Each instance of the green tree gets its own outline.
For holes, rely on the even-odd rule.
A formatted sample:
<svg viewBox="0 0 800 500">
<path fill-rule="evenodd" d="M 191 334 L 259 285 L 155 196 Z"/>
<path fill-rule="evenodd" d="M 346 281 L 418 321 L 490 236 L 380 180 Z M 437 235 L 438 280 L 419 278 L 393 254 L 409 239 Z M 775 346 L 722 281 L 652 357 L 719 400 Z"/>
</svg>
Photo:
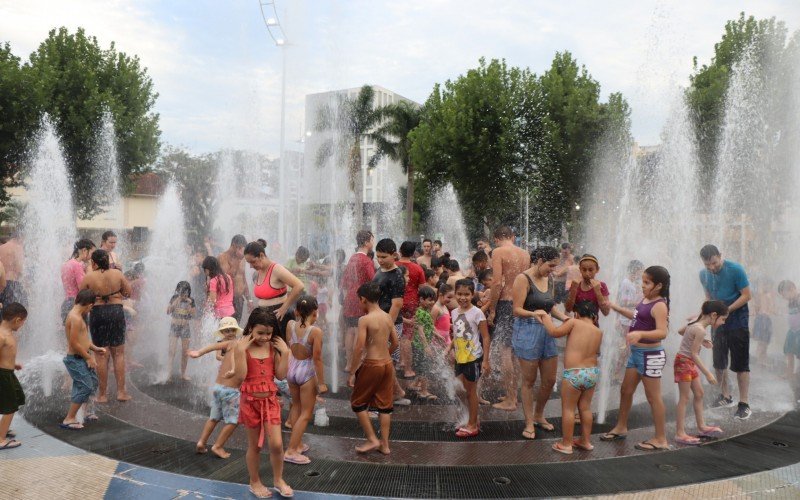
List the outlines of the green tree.
<svg viewBox="0 0 800 500">
<path fill-rule="evenodd" d="M 11 53 L 10 44 L 0 45 L 0 205 L 6 205 L 10 199 L 6 189 L 19 185 L 21 168 L 29 141 L 38 126 L 39 112 L 41 106 L 29 68 L 22 65 L 20 59 Z"/>
<path fill-rule="evenodd" d="M 420 123 L 421 112 L 419 107 L 406 101 L 402 101 L 397 103 L 388 105 L 378 110 L 383 121 L 371 134 L 376 142 L 376 153 L 369 160 L 369 167 L 373 168 L 381 158 L 385 156 L 399 163 L 407 177 L 407 187 L 404 191 L 406 201 L 405 224 L 405 236 L 410 238 L 413 234 L 414 208 L 414 187 L 415 171 L 410 155 L 411 142 L 410 134 Z"/>
<path fill-rule="evenodd" d="M 209 154 L 198 156 L 193 155 L 182 149 L 166 146 L 155 167 L 155 172 L 175 181 L 179 191 L 184 210 L 185 224 L 188 240 L 195 247 L 200 247 L 203 243 L 204 236 L 213 234 L 214 219 L 217 200 L 215 186 L 216 182 L 218 161 L 215 155 Z"/>
<path fill-rule="evenodd" d="M 714 179 L 721 130 L 724 124 L 725 114 L 725 100 L 733 67 L 750 51 L 756 65 L 769 67 L 770 63 L 780 56 L 786 42 L 787 30 L 784 23 L 773 18 L 757 20 L 752 16 L 746 17 L 743 11 L 738 19 L 727 21 L 721 40 L 714 45 L 714 55 L 710 63 L 699 66 L 697 57 L 694 58 L 694 68 L 687 91 L 687 101 L 693 115 L 695 132 L 702 169 L 701 181 L 708 187 Z"/>
<path fill-rule="evenodd" d="M 147 170 L 157 157 L 159 149 L 158 115 L 152 111 L 157 95 L 154 91 L 152 81 L 136 56 L 131 57 L 117 50 L 112 42 L 108 49 L 102 49 L 95 37 L 88 37 L 82 28 L 72 35 L 65 27 L 50 32 L 48 37 L 30 57 L 29 65 L 33 81 L 42 104 L 41 110 L 51 117 L 62 142 L 72 180 L 74 201 L 80 215 L 86 217 L 97 214 L 110 195 L 92 192 L 92 157 L 103 111 L 108 109 L 114 118 L 120 171 L 125 189 L 130 189 L 129 178 Z"/>
<path fill-rule="evenodd" d="M 411 160 L 433 189 L 452 183 L 460 201 L 471 237 L 485 233 L 486 228 L 512 217 L 524 171 L 518 167 L 526 164 L 532 167 L 534 162 L 525 157 L 518 142 L 519 136 L 516 132 L 519 120 L 537 121 L 535 117 L 519 117 L 520 99 L 535 78 L 529 71 L 506 66 L 505 61 L 493 60 L 488 63 L 482 58 L 478 66 L 455 80 L 436 86 L 425 104 L 420 125 L 411 132 Z M 529 108 L 537 109 L 536 103 Z"/>
<path fill-rule="evenodd" d="M 380 121 L 381 113 L 374 106 L 374 90 L 370 85 L 363 85 L 355 98 L 339 95 L 335 105 L 324 105 L 319 110 L 314 128 L 316 132 L 328 133 L 329 137 L 322 142 L 316 152 L 316 164 L 321 168 L 331 159 L 338 163 L 344 163 L 347 169 L 349 187 L 354 196 L 354 206 L 355 226 L 359 229 L 363 228 L 364 205 L 363 198 L 363 179 L 361 145 L 362 137 L 371 137 L 371 133 Z"/>
</svg>

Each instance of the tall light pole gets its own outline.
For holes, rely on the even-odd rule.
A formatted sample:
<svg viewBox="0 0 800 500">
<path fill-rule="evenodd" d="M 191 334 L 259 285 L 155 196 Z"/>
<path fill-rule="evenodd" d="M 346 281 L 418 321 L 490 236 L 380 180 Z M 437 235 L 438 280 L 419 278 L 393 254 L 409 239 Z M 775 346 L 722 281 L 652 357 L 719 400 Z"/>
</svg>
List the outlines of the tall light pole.
<svg viewBox="0 0 800 500">
<path fill-rule="evenodd" d="M 288 42 L 285 32 L 279 20 L 275 1 L 260 0 L 259 3 L 263 21 L 274 44 L 282 50 L 281 114 L 279 156 L 279 210 L 278 241 L 282 246 L 286 246 L 286 187 L 285 136 L 286 81 L 286 49 Z M 265 9 L 269 11 L 269 16 L 265 13 Z"/>
</svg>

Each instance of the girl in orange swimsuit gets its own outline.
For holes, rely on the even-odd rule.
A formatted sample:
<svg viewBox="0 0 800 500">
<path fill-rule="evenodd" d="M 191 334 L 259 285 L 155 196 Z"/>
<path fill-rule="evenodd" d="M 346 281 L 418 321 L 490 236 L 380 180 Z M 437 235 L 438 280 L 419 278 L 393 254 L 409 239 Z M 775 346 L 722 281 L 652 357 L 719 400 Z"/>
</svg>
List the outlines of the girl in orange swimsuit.
<svg viewBox="0 0 800 500">
<path fill-rule="evenodd" d="M 236 345 L 235 358 L 235 376 L 243 381 L 240 388 L 241 393 L 239 423 L 246 427 L 248 442 L 246 461 L 249 474 L 250 492 L 258 498 L 266 498 L 271 495 L 260 479 L 259 473 L 260 461 L 260 453 L 267 435 L 273 473 L 274 487 L 281 496 L 288 497 L 293 496 L 293 491 L 283 479 L 283 451 L 281 429 L 281 409 L 274 378 L 285 379 L 288 369 L 289 349 L 285 342 L 278 336 L 279 324 L 276 316 L 265 308 L 259 307 L 252 311 L 243 333 L 243 337 Z"/>
</svg>

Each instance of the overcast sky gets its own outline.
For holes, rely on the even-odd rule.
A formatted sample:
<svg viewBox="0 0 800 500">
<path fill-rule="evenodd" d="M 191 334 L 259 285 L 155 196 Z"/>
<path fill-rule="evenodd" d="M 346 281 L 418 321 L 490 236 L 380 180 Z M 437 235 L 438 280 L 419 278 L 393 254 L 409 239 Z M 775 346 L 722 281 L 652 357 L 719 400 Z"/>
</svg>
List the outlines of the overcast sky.
<svg viewBox="0 0 800 500">
<path fill-rule="evenodd" d="M 793 31 L 800 27 L 800 0 L 701 0 L 697 1 L 613 0 L 529 1 L 423 0 L 277 0 L 278 15 L 291 45 L 287 50 L 287 144 L 297 143 L 303 131 L 303 98 L 309 93 L 376 83 L 414 100 L 424 102 L 435 83 L 454 78 L 476 65 L 479 58 L 506 58 L 511 65 L 530 67 L 536 74 L 546 71 L 556 51 L 570 50 L 601 84 L 604 99 L 610 92 L 623 92 L 633 108 L 633 133 L 640 145 L 656 144 L 675 88 L 687 84 L 695 54 L 702 64 L 710 59 L 726 20 L 736 18 L 741 10 L 760 18 L 777 16 Z M 160 95 L 156 104 L 165 143 L 183 146 L 197 153 L 232 147 L 264 152 L 276 156 L 279 150 L 281 77 L 281 54 L 268 35 L 257 0 L 0 0 L 0 40 L 11 42 L 12 50 L 25 60 L 52 29 L 63 25 L 73 30 L 81 25 L 104 46 L 115 40 L 119 50 L 139 56 L 151 76 Z"/>
</svg>

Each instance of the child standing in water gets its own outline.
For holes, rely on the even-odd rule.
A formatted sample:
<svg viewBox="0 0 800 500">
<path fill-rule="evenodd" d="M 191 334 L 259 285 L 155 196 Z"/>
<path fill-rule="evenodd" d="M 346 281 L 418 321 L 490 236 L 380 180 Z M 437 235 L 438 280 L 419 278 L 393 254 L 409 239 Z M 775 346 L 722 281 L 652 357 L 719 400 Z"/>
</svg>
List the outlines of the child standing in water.
<svg viewBox="0 0 800 500">
<path fill-rule="evenodd" d="M 251 313 L 241 339 L 235 345 L 235 378 L 243 381 L 240 388 L 241 396 L 239 422 L 246 427 L 248 442 L 246 460 L 249 476 L 249 491 L 258 498 L 269 498 L 271 494 L 261 481 L 259 473 L 260 463 L 260 453 L 267 435 L 274 487 L 282 497 L 293 497 L 293 489 L 283 480 L 283 451 L 281 429 L 281 409 L 274 378 L 285 379 L 288 371 L 289 348 L 280 336 L 280 324 L 275 314 L 264 307 L 257 307 Z"/>
<path fill-rule="evenodd" d="M 710 437 L 723 433 L 719 427 L 705 425 L 703 414 L 703 397 L 704 393 L 700 377 L 700 371 L 704 374 L 711 385 L 717 385 L 716 377 L 707 369 L 700 356 L 700 350 L 705 339 L 707 328 L 715 329 L 723 324 L 728 314 L 728 308 L 723 301 L 705 301 L 702 306 L 700 316 L 694 322 L 690 323 L 678 332 L 684 335 L 674 361 L 674 375 L 675 381 L 679 386 L 680 395 L 676 411 L 676 442 L 685 445 L 696 445 L 701 444 L 700 437 Z M 686 407 L 693 394 L 693 405 L 699 434 L 697 437 L 688 435 L 685 431 L 685 421 Z"/>
<path fill-rule="evenodd" d="M 573 454 L 573 447 L 586 451 L 594 450 L 590 441 L 592 426 L 591 402 L 600 371 L 597 365 L 597 359 L 602 339 L 602 331 L 594 325 L 597 315 L 597 308 L 592 302 L 582 301 L 575 305 L 574 309 L 576 316 L 566 321 L 558 327 L 554 326 L 550 314 L 543 310 L 534 311 L 538 320 L 542 323 L 550 336 L 557 337 L 568 336 L 564 356 L 564 367 L 562 383 L 562 440 L 551 445 L 554 451 L 565 454 Z M 573 440 L 576 406 L 580 412 L 581 436 L 580 440 Z"/>
<path fill-rule="evenodd" d="M 235 430 L 239 421 L 240 395 L 239 387 L 241 379 L 234 376 L 234 350 L 237 336 L 243 332 L 234 317 L 226 317 L 221 319 L 215 335 L 222 337 L 222 341 L 211 344 L 197 351 L 189 351 L 188 356 L 195 359 L 213 351 L 222 356 L 210 403 L 211 409 L 209 418 L 204 427 L 196 446 L 196 452 L 201 455 L 207 452 L 207 442 L 219 422 L 223 420 L 223 428 L 211 449 L 212 453 L 223 459 L 229 458 L 230 454 L 224 449 L 224 445 Z"/>
<path fill-rule="evenodd" d="M 455 295 L 458 307 L 451 312 L 453 335 L 453 340 L 448 349 L 455 351 L 455 375 L 463 385 L 466 394 L 469 417 L 467 424 L 458 428 L 455 436 L 462 438 L 476 437 L 480 431 L 478 419 L 478 411 L 479 399 L 477 391 L 477 386 L 482 372 L 489 374 L 490 369 L 489 354 L 489 338 L 487 321 L 483 312 L 477 307 L 472 304 L 474 293 L 474 282 L 470 279 L 461 279 L 455 283 Z"/>
<path fill-rule="evenodd" d="M 89 336 L 88 328 L 84 318 L 91 309 L 96 299 L 96 295 L 92 290 L 84 289 L 79 292 L 74 300 L 74 305 L 66 316 L 65 327 L 67 342 L 67 354 L 63 360 L 66 369 L 72 380 L 71 403 L 66 416 L 60 425 L 61 428 L 76 430 L 84 428 L 83 424 L 78 421 L 77 414 L 82 406 L 85 410 L 85 421 L 98 420 L 92 408 L 86 409 L 91 397 L 95 395 L 98 385 L 98 379 L 96 371 L 97 365 L 93 352 L 106 353 L 105 349 L 93 345 Z"/>
<path fill-rule="evenodd" d="M 793 281 L 785 280 L 779 283 L 778 288 L 778 294 L 788 302 L 788 325 L 789 329 L 787 333 L 783 349 L 786 359 L 786 371 L 783 378 L 790 379 L 795 376 L 795 358 L 800 356 L 800 295 Z"/>
<path fill-rule="evenodd" d="M 195 302 L 191 295 L 191 289 L 190 284 L 186 281 L 180 281 L 176 287 L 175 292 L 170 301 L 167 311 L 171 316 L 170 339 L 168 363 L 171 371 L 172 363 L 176 353 L 178 339 L 181 339 L 181 370 L 180 375 L 182 380 L 186 381 L 191 380 L 186 376 L 186 372 L 188 357 L 188 352 L 191 333 L 190 323 L 196 312 Z"/>
<path fill-rule="evenodd" d="M 579 261 L 578 266 L 580 271 L 581 279 L 573 281 L 570 287 L 568 299 L 565 304 L 565 308 L 567 312 L 572 312 L 576 303 L 583 301 L 589 301 L 595 304 L 600 312 L 607 317 L 611 309 L 610 303 L 608 299 L 609 293 L 607 286 L 604 282 L 596 280 L 595 278 L 600 269 L 599 262 L 595 256 L 588 254 L 584 254 Z M 595 325 L 600 324 L 595 319 Z"/>
<path fill-rule="evenodd" d="M 324 369 L 322 356 L 323 348 L 323 331 L 315 325 L 319 310 L 317 302 L 313 297 L 306 295 L 300 297 L 296 304 L 295 319 L 287 324 L 287 337 L 289 341 L 290 356 L 287 377 L 292 403 L 288 419 L 291 424 L 292 431 L 289 444 L 284 455 L 284 461 L 300 465 L 308 464 L 311 460 L 303 454 L 310 448 L 302 443 L 302 437 L 311 418 L 318 393 L 323 394 L 328 391 L 324 378 Z"/>
<path fill-rule="evenodd" d="M 635 448 L 644 451 L 666 450 L 670 447 L 666 439 L 665 420 L 665 409 L 661 393 L 661 384 L 662 370 L 666 363 L 666 355 L 661 343 L 668 333 L 669 296 L 670 276 L 667 270 L 659 265 L 646 268 L 642 276 L 642 289 L 644 297 L 634 310 L 628 310 L 612 304 L 614 310 L 633 320 L 627 338 L 631 351 L 621 389 L 619 413 L 616 425 L 599 439 L 606 441 L 613 441 L 627 438 L 628 418 L 632 404 L 633 394 L 641 381 L 644 385 L 645 391 L 653 416 L 655 431 L 655 437 L 637 444 Z"/>
</svg>

